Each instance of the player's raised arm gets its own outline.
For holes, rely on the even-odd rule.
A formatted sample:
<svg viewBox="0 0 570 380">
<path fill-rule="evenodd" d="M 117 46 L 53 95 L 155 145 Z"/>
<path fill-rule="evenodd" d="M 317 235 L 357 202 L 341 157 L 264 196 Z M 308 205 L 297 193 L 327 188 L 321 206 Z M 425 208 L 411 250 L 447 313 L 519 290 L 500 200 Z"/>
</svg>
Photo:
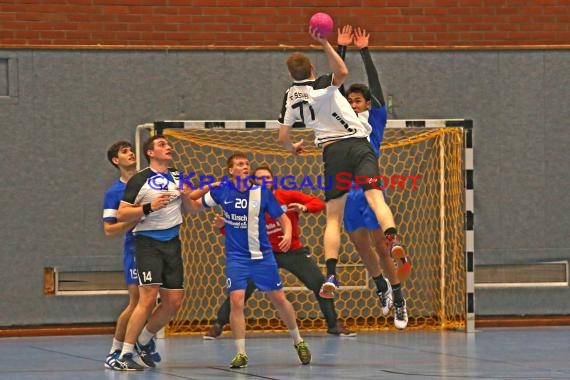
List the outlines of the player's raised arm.
<svg viewBox="0 0 570 380">
<path fill-rule="evenodd" d="M 385 101 L 377 70 L 373 62 L 368 48 L 369 44 L 369 33 L 364 29 L 356 28 L 354 34 L 354 45 L 360 49 L 360 53 L 366 70 L 368 81 L 368 86 L 370 90 L 372 103 L 372 107 L 382 107 L 385 105 Z"/>
<path fill-rule="evenodd" d="M 326 38 L 321 38 L 316 30 L 310 29 L 309 31 L 313 39 L 318 42 L 322 45 L 329 64 L 330 69 L 333 73 L 333 84 L 338 87 L 342 85 L 347 77 L 349 72 L 347 67 L 343 60 L 329 42 Z"/>
<path fill-rule="evenodd" d="M 346 25 L 338 29 L 337 34 L 337 51 L 342 60 L 344 61 L 346 54 L 347 48 L 353 41 L 353 29 L 351 25 Z M 339 90 L 344 97 L 346 95 L 345 91 L 344 84 L 339 87 Z"/>
</svg>

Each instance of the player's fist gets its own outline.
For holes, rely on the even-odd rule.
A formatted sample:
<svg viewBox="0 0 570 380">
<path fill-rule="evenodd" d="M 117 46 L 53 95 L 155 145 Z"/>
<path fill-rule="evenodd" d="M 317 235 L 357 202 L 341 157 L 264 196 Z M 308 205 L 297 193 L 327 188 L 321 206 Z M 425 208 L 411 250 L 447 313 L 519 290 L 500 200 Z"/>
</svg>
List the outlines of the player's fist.
<svg viewBox="0 0 570 380">
<path fill-rule="evenodd" d="M 302 139 L 296 143 L 292 144 L 293 148 L 293 154 L 296 155 L 306 152 L 306 151 L 303 145 L 304 144 L 304 140 Z"/>
<path fill-rule="evenodd" d="M 288 209 L 288 211 L 293 211 L 299 213 L 307 212 L 308 210 L 306 206 L 302 204 L 298 203 L 291 203 L 287 205 Z"/>
<path fill-rule="evenodd" d="M 171 194 L 167 192 L 162 194 L 161 194 L 154 198 L 151 202 L 151 207 L 152 211 L 157 211 L 167 206 L 170 201 Z"/>
<path fill-rule="evenodd" d="M 224 219 L 220 214 L 216 214 L 214 217 L 213 224 L 214 227 L 220 229 L 221 229 L 224 227 L 225 223 Z"/>
</svg>

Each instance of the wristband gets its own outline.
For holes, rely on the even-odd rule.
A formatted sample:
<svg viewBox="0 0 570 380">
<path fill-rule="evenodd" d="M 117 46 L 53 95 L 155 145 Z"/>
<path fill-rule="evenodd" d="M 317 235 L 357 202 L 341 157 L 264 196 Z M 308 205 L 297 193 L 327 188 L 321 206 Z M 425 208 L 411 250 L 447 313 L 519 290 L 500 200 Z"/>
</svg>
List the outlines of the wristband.
<svg viewBox="0 0 570 380">
<path fill-rule="evenodd" d="M 147 215 L 149 214 L 154 211 L 151 208 L 151 203 L 147 203 L 142 206 L 144 215 Z"/>
<path fill-rule="evenodd" d="M 347 48 L 347 46 L 343 45 L 338 45 L 338 50 L 337 50 L 340 57 L 344 60 L 346 54 Z"/>
</svg>

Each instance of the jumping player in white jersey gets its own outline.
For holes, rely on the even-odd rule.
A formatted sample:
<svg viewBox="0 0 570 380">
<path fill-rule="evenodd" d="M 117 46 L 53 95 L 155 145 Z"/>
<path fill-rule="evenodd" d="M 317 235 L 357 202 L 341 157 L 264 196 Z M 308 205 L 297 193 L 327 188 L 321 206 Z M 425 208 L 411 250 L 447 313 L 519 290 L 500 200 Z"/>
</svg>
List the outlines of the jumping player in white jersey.
<svg viewBox="0 0 570 380">
<path fill-rule="evenodd" d="M 134 252 L 134 238 L 131 230 L 138 222 L 117 222 L 117 212 L 126 187 L 126 183 L 136 172 L 136 160 L 133 145 L 126 141 L 117 141 L 110 146 L 107 152 L 108 161 L 120 172 L 120 177 L 109 187 L 105 193 L 103 204 L 103 226 L 105 235 L 111 237 L 124 236 L 123 253 L 123 261 L 124 277 L 129 297 L 129 303 L 118 317 L 113 338 L 113 342 L 109 353 L 105 360 L 105 367 L 112 370 L 115 361 L 120 355 L 125 336 L 128 321 L 139 299 L 138 282 Z"/>
<path fill-rule="evenodd" d="M 348 70 L 342 59 L 326 39 L 321 37 L 315 30 L 310 30 L 311 37 L 322 45 L 332 73 L 316 78 L 313 66 L 306 55 L 294 52 L 287 60 L 287 67 L 294 82 L 286 91 L 279 120 L 280 126 L 278 141 L 294 155 L 304 152 L 303 139 L 293 144 L 290 135 L 293 124 L 298 121 L 303 121 L 306 126 L 315 130 L 315 144 L 323 149 L 323 156 L 325 180 L 326 224 L 324 239 L 324 248 L 327 272 L 327 280 L 322 286 L 320 294 L 324 297 L 333 298 L 339 285 L 336 276 L 336 266 L 339 256 L 341 228 L 347 193 L 350 187 L 344 183 L 347 178 L 365 191 L 366 200 L 380 223 L 389 242 L 392 252 L 403 250 L 398 237 L 393 215 L 384 200 L 379 181 L 379 170 L 375 153 L 368 140 L 372 127 L 365 118 L 359 118 L 345 98 L 338 90 L 348 75 Z"/>
<path fill-rule="evenodd" d="M 264 292 L 277 309 L 281 318 L 287 327 L 292 338 L 295 349 L 302 364 L 310 364 L 311 354 L 307 345 L 301 337 L 296 321 L 296 315 L 292 305 L 286 298 L 271 244 L 270 245 L 266 224 L 266 212 L 281 224 L 283 231 L 283 237 L 279 246 L 281 252 L 289 251 L 292 238 L 292 230 L 291 223 L 270 189 L 254 184 L 248 180 L 250 166 L 249 161 L 243 153 L 235 153 L 227 159 L 227 168 L 230 180 L 204 194 L 201 199 L 202 205 L 207 208 L 218 205 L 222 207 L 226 230 L 225 239 L 227 288 L 230 295 L 230 325 L 235 341 L 237 352 L 230 365 L 231 369 L 247 367 L 248 359 L 245 348 L 246 325 L 244 312 L 245 302 L 245 291 L 250 280 L 259 290 Z"/>
</svg>

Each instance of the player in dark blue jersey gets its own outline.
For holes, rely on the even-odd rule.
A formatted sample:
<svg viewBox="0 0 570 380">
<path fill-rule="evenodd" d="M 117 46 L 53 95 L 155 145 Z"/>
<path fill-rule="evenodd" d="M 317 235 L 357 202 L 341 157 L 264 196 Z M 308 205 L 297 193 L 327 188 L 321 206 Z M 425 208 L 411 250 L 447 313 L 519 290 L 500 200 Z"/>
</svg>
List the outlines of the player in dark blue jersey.
<svg viewBox="0 0 570 380">
<path fill-rule="evenodd" d="M 311 355 L 307 345 L 301 338 L 296 321 L 296 315 L 292 305 L 285 296 L 278 268 L 268 236 L 265 216 L 266 212 L 281 224 L 283 231 L 283 237 L 279 246 L 282 252 L 288 251 L 291 243 L 292 235 L 291 223 L 270 189 L 256 185 L 247 180 L 250 168 L 249 161 L 243 153 L 236 153 L 228 158 L 227 165 L 230 181 L 223 182 L 203 195 L 201 199 L 202 205 L 207 208 L 218 205 L 222 207 L 226 231 L 225 238 L 227 287 L 230 294 L 231 309 L 230 314 L 230 325 L 235 340 L 237 352 L 230 366 L 234 368 L 246 367 L 248 362 L 245 346 L 246 323 L 244 314 L 245 300 L 245 291 L 250 279 L 258 289 L 264 292 L 277 309 L 291 336 L 299 358 L 302 364 L 310 364 Z"/>
<path fill-rule="evenodd" d="M 408 320 L 405 300 L 402 294 L 400 277 L 396 271 L 392 255 L 401 263 L 400 268 L 405 268 L 409 270 L 409 262 L 404 254 L 404 250 L 398 247 L 390 252 L 388 242 L 374 213 L 367 202 L 363 190 L 354 186 L 349 191 L 344 212 L 344 226 L 377 287 L 383 314 L 387 315 L 390 309 L 394 304 L 394 324 L 399 329 L 404 329 L 407 325 Z M 353 31 L 352 26 L 348 25 L 339 30 L 338 38 L 339 54 L 344 60 L 346 47 L 353 42 L 360 51 L 368 78 L 368 85 L 357 83 L 351 85 L 346 91 L 341 87 L 350 105 L 360 118 L 366 118 L 372 129 L 369 139 L 378 159 L 380 152 L 380 147 L 387 121 L 387 111 L 384 97 L 378 74 L 368 49 L 369 35 L 365 30 L 358 28 Z M 386 271 L 390 283 L 383 277 L 381 267 Z"/>
<path fill-rule="evenodd" d="M 139 299 L 137 272 L 136 268 L 132 230 L 137 222 L 117 222 L 117 213 L 127 182 L 136 172 L 136 159 L 133 146 L 128 141 L 117 141 L 107 150 L 107 157 L 110 163 L 119 170 L 120 177 L 106 190 L 103 203 L 103 226 L 105 235 L 111 237 L 124 236 L 123 251 L 123 264 L 125 280 L 129 296 L 129 303 L 119 316 L 117 320 L 113 341 L 110 351 L 105 361 L 105 368 L 112 369 L 114 361 L 118 358 L 124 341 L 127 323 Z"/>
</svg>

